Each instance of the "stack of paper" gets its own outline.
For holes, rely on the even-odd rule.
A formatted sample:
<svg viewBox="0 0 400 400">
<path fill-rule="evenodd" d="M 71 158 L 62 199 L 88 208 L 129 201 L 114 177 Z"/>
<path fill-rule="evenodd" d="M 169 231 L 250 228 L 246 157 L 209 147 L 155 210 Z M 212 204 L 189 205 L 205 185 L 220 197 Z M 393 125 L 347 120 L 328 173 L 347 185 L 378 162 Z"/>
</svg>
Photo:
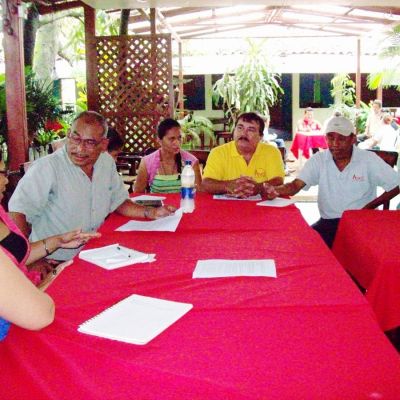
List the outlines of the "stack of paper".
<svg viewBox="0 0 400 400">
<path fill-rule="evenodd" d="M 166 217 L 155 220 L 147 221 L 140 221 L 132 220 L 128 222 L 116 229 L 116 231 L 166 231 L 175 232 L 180 221 L 182 217 L 182 209 L 177 209 L 174 214 Z"/>
<path fill-rule="evenodd" d="M 215 194 L 214 196 L 213 194 L 213 199 L 220 200 L 238 200 L 257 201 L 262 200 L 262 198 L 260 194 L 255 195 L 244 198 L 240 198 L 224 194 Z"/>
<path fill-rule="evenodd" d="M 208 260 L 199 260 L 193 273 L 193 278 L 203 278 L 226 277 L 249 276 L 256 276 L 277 277 L 276 269 L 274 260 L 269 259 L 251 260 L 233 260 L 212 259 Z"/>
<path fill-rule="evenodd" d="M 155 261 L 155 254 L 150 254 L 144 253 L 116 244 L 115 244 L 94 249 L 81 251 L 79 255 L 79 258 L 92 263 L 108 270 L 110 270 L 138 263 L 149 262 Z"/>
<path fill-rule="evenodd" d="M 136 295 L 132 295 L 127 298 L 107 309 L 93 318 L 80 325 L 78 331 L 83 333 L 134 344 L 146 344 L 174 323 L 190 310 L 194 306 L 191 304 L 183 303 Z"/>
</svg>

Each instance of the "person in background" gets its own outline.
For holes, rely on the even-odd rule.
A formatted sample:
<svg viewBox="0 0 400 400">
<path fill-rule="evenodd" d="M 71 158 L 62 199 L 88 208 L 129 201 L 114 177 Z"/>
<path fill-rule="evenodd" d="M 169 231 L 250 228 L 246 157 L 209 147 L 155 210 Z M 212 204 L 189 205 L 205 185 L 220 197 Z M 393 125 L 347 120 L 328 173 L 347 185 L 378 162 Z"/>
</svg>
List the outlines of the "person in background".
<svg viewBox="0 0 400 400">
<path fill-rule="evenodd" d="M 277 134 L 273 133 L 269 134 L 270 116 L 269 112 L 268 110 L 267 115 L 262 116 L 265 124 L 263 132 L 263 142 L 268 143 L 275 143 L 278 148 L 282 148 L 285 149 L 283 154 L 287 154 L 286 153 L 285 143 L 283 139 L 277 137 Z"/>
<path fill-rule="evenodd" d="M 68 132 L 66 145 L 52 154 L 35 161 L 19 182 L 9 202 L 10 214 L 22 232 L 34 242 L 52 236 L 80 228 L 86 232 L 95 232 L 109 214 L 114 211 L 129 218 L 159 218 L 169 215 L 175 211 L 175 207 L 167 206 L 156 208 L 145 207 L 132 202 L 117 171 L 115 162 L 106 151 L 108 142 L 106 136 L 108 127 L 104 117 L 93 111 L 85 111 L 75 118 Z M 71 259 L 79 252 L 79 248 L 71 249 L 61 248 L 49 254 L 47 258 L 62 261 Z"/>
<path fill-rule="evenodd" d="M 396 151 L 397 132 L 392 126 L 393 117 L 388 113 L 383 115 L 382 120 L 382 124 L 376 132 L 374 136 L 360 143 L 359 143 L 358 147 L 365 149 L 377 149 L 391 151 Z"/>
<path fill-rule="evenodd" d="M 117 157 L 122 150 L 124 145 L 124 141 L 123 140 L 117 131 L 113 128 L 108 128 L 107 137 L 108 141 L 107 150 L 108 152 L 115 161 L 117 161 Z"/>
<path fill-rule="evenodd" d="M 314 119 L 314 112 L 312 108 L 311 107 L 307 107 L 304 111 L 304 113 L 303 118 L 299 119 L 297 123 L 297 132 L 305 134 L 311 134 L 314 132 L 319 131 L 321 130 L 321 126 L 320 122 Z"/>
<path fill-rule="evenodd" d="M 4 339 L 8 332 L 11 323 L 30 330 L 38 330 L 50 324 L 54 317 L 54 304 L 51 298 L 36 287 L 42 278 L 39 271 L 29 270 L 27 266 L 44 257 L 51 251 L 61 247 L 71 248 L 80 246 L 91 238 L 100 236 L 100 234 L 85 234 L 79 231 L 75 231 L 47 238 L 30 244 L 0 204 L 0 340 Z M 0 160 L 0 202 L 8 182 L 4 161 Z"/>
<path fill-rule="evenodd" d="M 365 129 L 364 133 L 356 136 L 359 142 L 372 138 L 379 130 L 382 126 L 383 122 L 382 120 L 383 116 L 382 107 L 382 102 L 377 99 L 372 102 L 370 111 L 367 118 Z"/>
<path fill-rule="evenodd" d="M 264 119 L 255 112 L 242 113 L 237 119 L 233 135 L 233 141 L 219 146 L 211 150 L 204 171 L 202 189 L 210 193 L 225 194 L 243 198 L 258 194 L 263 194 L 263 182 L 267 182 L 273 185 L 279 185 L 283 183 L 284 171 L 283 161 L 279 150 L 274 146 L 262 142 L 264 127 Z"/>
<path fill-rule="evenodd" d="M 160 123 L 157 130 L 158 142 L 161 148 L 142 158 L 138 171 L 137 177 L 134 188 L 134 192 L 139 193 L 145 192 L 147 188 L 153 193 L 175 193 L 180 191 L 181 184 L 180 181 L 180 174 L 184 165 L 185 161 L 191 161 L 195 174 L 195 183 L 198 188 L 201 183 L 201 176 L 198 159 L 188 152 L 181 150 L 181 145 L 182 141 L 180 124 L 175 119 L 167 118 Z"/>
<path fill-rule="evenodd" d="M 391 198 L 399 193 L 399 177 L 398 173 L 374 153 L 360 149 L 355 145 L 357 140 L 352 122 L 343 116 L 334 116 L 328 120 L 324 127 L 329 151 L 315 153 L 307 162 L 296 178 L 292 182 L 279 186 L 265 185 L 266 198 L 272 199 L 278 196 L 292 196 L 302 189 L 308 190 L 311 186 L 318 185 L 318 206 L 321 217 L 312 227 L 319 233 L 328 246 L 332 247 L 338 225 L 342 214 L 345 210 L 366 208 L 373 209 L 381 201 Z M 385 192 L 377 198 L 376 186 L 384 187 Z"/>
</svg>

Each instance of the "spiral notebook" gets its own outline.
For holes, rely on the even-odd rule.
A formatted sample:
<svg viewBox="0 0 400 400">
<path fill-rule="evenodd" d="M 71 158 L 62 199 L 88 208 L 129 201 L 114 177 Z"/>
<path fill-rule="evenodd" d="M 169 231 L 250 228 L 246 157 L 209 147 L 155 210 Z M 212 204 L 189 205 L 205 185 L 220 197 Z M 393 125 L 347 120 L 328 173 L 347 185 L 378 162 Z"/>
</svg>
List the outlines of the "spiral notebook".
<svg viewBox="0 0 400 400">
<path fill-rule="evenodd" d="M 78 331 L 84 333 L 101 337 L 133 344 L 143 345 L 148 343 L 174 323 L 190 310 L 193 306 L 192 304 L 176 302 L 133 294 L 80 325 Z"/>
</svg>

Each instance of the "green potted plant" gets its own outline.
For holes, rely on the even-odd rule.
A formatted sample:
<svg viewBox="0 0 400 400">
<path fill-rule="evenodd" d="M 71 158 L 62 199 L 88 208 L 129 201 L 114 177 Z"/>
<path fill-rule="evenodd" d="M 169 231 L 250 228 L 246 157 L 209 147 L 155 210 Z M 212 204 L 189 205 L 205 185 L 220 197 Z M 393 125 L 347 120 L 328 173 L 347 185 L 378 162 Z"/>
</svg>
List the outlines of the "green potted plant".
<svg viewBox="0 0 400 400">
<path fill-rule="evenodd" d="M 213 147 L 216 141 L 215 139 L 213 125 L 211 121 L 207 118 L 203 116 L 200 116 L 190 113 L 182 119 L 177 121 L 181 124 L 182 138 L 182 148 L 187 149 L 192 149 L 200 146 L 206 142 L 209 142 L 209 147 Z"/>
<path fill-rule="evenodd" d="M 275 104 L 283 92 L 279 82 L 280 74 L 274 72 L 269 64 L 264 46 L 265 41 L 257 42 L 248 40 L 249 46 L 249 51 L 242 65 L 235 70 L 225 73 L 222 78 L 215 83 L 213 89 L 213 102 L 217 103 L 222 100 L 226 116 L 234 123 L 239 113 L 244 112 L 255 111 L 265 116 L 269 116 L 269 107 Z"/>
<path fill-rule="evenodd" d="M 59 101 L 53 95 L 53 86 L 52 82 L 45 82 L 36 80 L 35 76 L 31 69 L 27 67 L 25 71 L 26 99 L 28 133 L 31 141 L 40 129 L 44 129 L 45 125 L 48 120 L 56 120 L 60 117 L 62 112 Z M 0 74 L 0 134 L 7 138 L 6 105 L 5 80 L 5 74 Z"/>
</svg>

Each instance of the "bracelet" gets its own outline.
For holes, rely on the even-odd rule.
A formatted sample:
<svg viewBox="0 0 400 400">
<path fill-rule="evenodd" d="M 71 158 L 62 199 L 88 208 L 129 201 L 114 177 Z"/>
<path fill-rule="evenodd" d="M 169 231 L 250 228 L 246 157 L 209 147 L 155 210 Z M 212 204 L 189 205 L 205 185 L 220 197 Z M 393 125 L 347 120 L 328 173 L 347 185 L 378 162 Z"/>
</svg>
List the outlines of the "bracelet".
<svg viewBox="0 0 400 400">
<path fill-rule="evenodd" d="M 51 253 L 48 248 L 47 246 L 46 239 L 43 239 L 42 242 L 44 246 L 45 251 L 47 256 L 51 254 Z"/>
<path fill-rule="evenodd" d="M 146 219 L 150 219 L 150 208 L 148 207 L 144 207 L 144 216 Z"/>
</svg>

